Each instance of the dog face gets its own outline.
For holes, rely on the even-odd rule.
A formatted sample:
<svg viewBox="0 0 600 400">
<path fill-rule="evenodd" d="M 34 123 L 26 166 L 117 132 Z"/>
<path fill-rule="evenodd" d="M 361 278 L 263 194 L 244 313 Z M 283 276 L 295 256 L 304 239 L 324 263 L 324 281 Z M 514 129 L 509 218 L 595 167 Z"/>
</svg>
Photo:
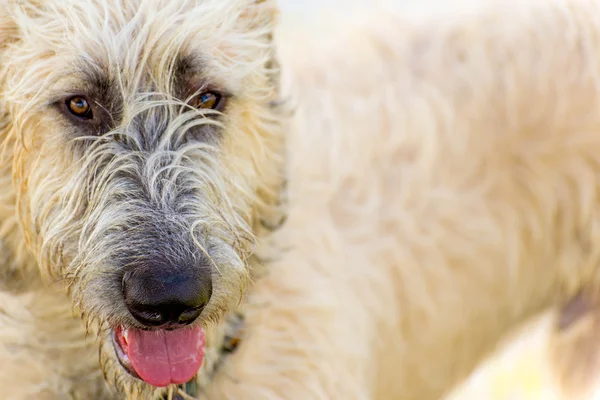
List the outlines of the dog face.
<svg viewBox="0 0 600 400">
<path fill-rule="evenodd" d="M 4 0 L 9 13 L 0 22 L 0 113 L 5 157 L 11 158 L 3 178 L 13 179 L 13 205 L 23 239 L 45 276 L 67 281 L 74 302 L 88 323 L 99 323 L 106 374 L 124 387 L 145 390 L 186 382 L 194 376 L 202 362 L 205 325 L 218 320 L 239 301 L 248 277 L 247 259 L 254 241 L 254 224 L 272 199 L 279 171 L 277 160 L 281 146 L 273 103 L 278 95 L 272 68 L 271 38 L 272 4 L 253 0 L 30 0 Z"/>
</svg>

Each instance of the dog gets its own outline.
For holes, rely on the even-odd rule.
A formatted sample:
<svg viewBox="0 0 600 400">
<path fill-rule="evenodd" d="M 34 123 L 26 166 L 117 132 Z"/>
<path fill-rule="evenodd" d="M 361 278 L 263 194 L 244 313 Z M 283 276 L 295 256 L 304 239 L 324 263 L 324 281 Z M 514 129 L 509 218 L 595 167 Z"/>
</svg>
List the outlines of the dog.
<svg viewBox="0 0 600 400">
<path fill-rule="evenodd" d="M 3 325 L 2 398 L 27 398 L 29 390 L 52 385 L 51 375 L 56 372 L 56 380 L 80 380 L 89 373 L 78 368 L 94 356 L 99 344 L 82 343 L 86 332 L 99 337 L 100 364 L 108 381 L 127 397 L 157 398 L 194 378 L 205 355 L 206 330 L 238 304 L 250 277 L 249 260 L 258 233 L 277 207 L 283 174 L 276 71 L 273 66 L 270 42 L 272 3 L 257 1 L 112 1 L 64 2 L 11 0 L 2 2 L 2 87 L 3 176 L 7 184 L 1 213 L 4 249 L 10 262 L 3 270 L 4 295 L 23 309 L 10 308 Z M 74 390 L 79 397 L 91 396 L 88 383 L 83 384 L 82 394 L 58 381 L 58 398 L 65 398 Z M 85 323 L 73 324 L 59 296 L 71 303 Z M 66 357 L 61 349 L 70 345 L 69 331 L 78 330 L 77 347 Z M 66 319 L 69 330 L 50 333 L 53 318 Z M 40 314 L 49 327 L 20 314 Z M 44 309 L 58 302 L 59 313 Z M 30 347 L 36 337 L 42 342 L 39 347 Z M 34 329 L 31 337 L 19 338 Z"/>
<path fill-rule="evenodd" d="M 235 353 L 228 355 L 206 389 L 206 399 L 440 399 L 464 380 L 514 328 L 550 309 L 555 312 L 548 352 L 549 366 L 565 384 L 563 399 L 573 399 L 593 383 L 593 376 L 582 377 L 582 369 L 593 366 L 592 347 L 597 330 L 592 328 L 583 333 L 587 347 L 572 332 L 585 313 L 574 313 L 572 304 L 582 297 L 593 298 L 598 286 L 598 244 L 595 232 L 600 210 L 596 182 L 599 139 L 597 68 L 600 10 L 594 1 L 479 2 L 466 11 L 456 10 L 432 17 L 404 18 L 393 13 L 363 13 L 335 26 L 327 19 L 322 30 L 313 26 L 281 28 L 277 42 L 284 92 L 293 94 L 295 112 L 288 127 L 288 194 L 287 222 L 274 234 L 279 248 L 270 251 L 269 273 L 254 284 L 247 300 L 245 335 Z"/>
<path fill-rule="evenodd" d="M 273 0 L 0 0 L 0 129 L 2 140 L 0 231 L 3 258 L 0 300 L 0 386 L 3 398 L 62 398 L 341 399 L 439 399 L 469 374 L 511 328 L 545 309 L 560 306 L 598 286 L 600 199 L 597 192 L 600 145 L 599 91 L 600 9 L 594 0 L 506 2 L 424 21 L 407 21 L 389 13 L 368 12 L 328 32 L 305 30 L 276 36 L 277 7 Z"/>
</svg>

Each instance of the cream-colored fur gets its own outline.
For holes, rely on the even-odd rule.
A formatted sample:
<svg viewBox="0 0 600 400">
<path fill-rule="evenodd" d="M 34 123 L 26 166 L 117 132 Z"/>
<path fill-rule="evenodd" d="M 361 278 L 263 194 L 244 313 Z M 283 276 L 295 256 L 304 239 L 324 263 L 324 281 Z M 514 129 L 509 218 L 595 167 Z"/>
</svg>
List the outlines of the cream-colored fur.
<svg viewBox="0 0 600 400">
<path fill-rule="evenodd" d="M 466 377 L 512 327 L 549 307 L 561 305 L 581 291 L 593 292 L 599 283 L 598 263 L 600 261 L 600 5 L 595 0 L 528 0 L 481 6 L 466 15 L 441 15 L 434 19 L 413 23 L 384 12 L 372 12 L 327 30 L 327 34 L 310 30 L 284 33 L 277 40 L 282 76 L 281 95 L 291 114 L 280 114 L 280 126 L 260 124 L 267 118 L 253 114 L 252 101 L 263 101 L 256 86 L 265 82 L 262 67 L 251 63 L 246 57 L 264 56 L 254 37 L 229 42 L 210 55 L 220 59 L 213 70 L 239 80 L 252 93 L 236 108 L 231 131 L 243 136 L 244 123 L 250 123 L 255 133 L 243 140 L 233 134 L 225 153 L 233 183 L 220 194 L 242 208 L 241 217 L 256 237 L 266 273 L 257 275 L 242 306 L 246 322 L 240 348 L 224 358 L 200 397 L 214 399 L 437 400 Z M 73 382 L 92 358 L 93 338 L 85 345 L 72 341 L 91 353 L 62 351 L 65 344 L 32 312 L 55 302 L 60 311 L 57 316 L 70 317 L 68 306 L 54 286 L 54 296 L 37 284 L 1 293 L 0 360 L 5 398 L 30 398 L 37 384 L 52 382 L 47 398 L 66 398 L 71 386 L 85 397 L 98 388 L 97 370 L 88 374 L 92 383 Z M 285 136 L 287 162 L 287 222 L 271 234 L 259 231 L 252 217 L 267 215 L 277 175 L 269 151 L 279 148 L 272 143 Z M 31 210 L 20 210 L 20 227 L 44 272 L 57 267 L 34 243 L 45 241 L 28 214 Z M 0 112 L 7 108 L 9 122 L 25 110 L 18 102 L 17 69 L 0 72 L 11 91 L 0 92 Z M 15 162 L 18 194 L 27 170 L 45 164 L 27 162 L 22 156 Z M 47 366 L 47 351 L 55 349 L 66 357 Z M 134 398 L 133 378 L 115 379 Z M 0 34 L 14 31 L 10 19 L 0 19 Z M 43 194 L 40 171 L 29 190 Z M 260 74 L 239 77 L 248 71 L 234 61 L 245 60 L 244 68 L 259 68 Z M 51 341 L 34 348 L 35 331 Z M 266 177 L 270 181 L 258 190 L 252 183 Z M 232 284 L 224 292 L 234 297 L 238 286 Z M 235 73 L 227 75 L 223 65 L 237 66 Z M 45 60 L 39 52 L 30 68 Z M 238 12 L 241 1 L 227 0 Z M 27 52 L 15 50 L 22 61 L 27 58 Z M 110 374 L 121 367 L 109 362 Z M 19 235 L 4 235 L 17 243 Z M 3 210 L 3 218 L 14 217 Z"/>
<path fill-rule="evenodd" d="M 271 273 L 253 288 L 247 338 L 209 388 L 212 399 L 438 399 L 466 376 L 508 331 L 545 308 L 564 302 L 584 287 L 593 291 L 598 285 L 600 203 L 598 180 L 600 169 L 600 8 L 596 1 L 520 1 L 476 9 L 464 15 L 450 14 L 414 25 L 395 16 L 374 15 L 343 27 L 337 36 L 306 34 L 315 41 L 286 47 L 286 37 L 280 39 L 282 69 L 299 106 L 290 127 L 289 214 L 287 223 L 279 233 Z M 584 361 L 582 352 L 575 351 L 575 363 Z"/>
</svg>

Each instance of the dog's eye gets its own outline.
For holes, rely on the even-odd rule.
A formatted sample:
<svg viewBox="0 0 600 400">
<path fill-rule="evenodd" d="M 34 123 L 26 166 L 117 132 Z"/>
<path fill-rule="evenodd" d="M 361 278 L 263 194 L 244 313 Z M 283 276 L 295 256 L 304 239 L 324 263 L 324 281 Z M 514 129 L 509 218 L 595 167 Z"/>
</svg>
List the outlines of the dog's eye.
<svg viewBox="0 0 600 400">
<path fill-rule="evenodd" d="M 81 96 L 76 96 L 69 98 L 66 102 L 66 106 L 70 113 L 77 117 L 84 119 L 92 119 L 93 117 L 92 108 L 90 104 L 86 98 Z"/>
<path fill-rule="evenodd" d="M 221 104 L 222 96 L 218 93 L 211 91 L 206 91 L 194 97 L 191 101 L 190 106 L 200 109 L 219 109 Z"/>
</svg>

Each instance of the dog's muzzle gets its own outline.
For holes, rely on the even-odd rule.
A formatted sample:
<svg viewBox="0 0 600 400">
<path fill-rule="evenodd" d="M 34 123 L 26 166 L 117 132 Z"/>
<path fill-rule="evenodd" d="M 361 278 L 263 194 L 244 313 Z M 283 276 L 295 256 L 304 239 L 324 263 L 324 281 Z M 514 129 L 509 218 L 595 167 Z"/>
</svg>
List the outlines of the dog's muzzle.
<svg viewBox="0 0 600 400">
<path fill-rule="evenodd" d="M 155 263 L 143 263 L 130 268 L 123 277 L 122 286 L 124 301 L 129 311 L 142 328 L 119 326 L 113 328 L 112 336 L 116 354 L 122 366 L 133 376 L 157 387 L 186 383 L 196 375 L 203 361 L 205 340 L 205 331 L 195 323 L 212 296 L 212 283 L 210 274 L 201 272 L 209 270 L 204 266 L 159 265 Z"/>
</svg>

